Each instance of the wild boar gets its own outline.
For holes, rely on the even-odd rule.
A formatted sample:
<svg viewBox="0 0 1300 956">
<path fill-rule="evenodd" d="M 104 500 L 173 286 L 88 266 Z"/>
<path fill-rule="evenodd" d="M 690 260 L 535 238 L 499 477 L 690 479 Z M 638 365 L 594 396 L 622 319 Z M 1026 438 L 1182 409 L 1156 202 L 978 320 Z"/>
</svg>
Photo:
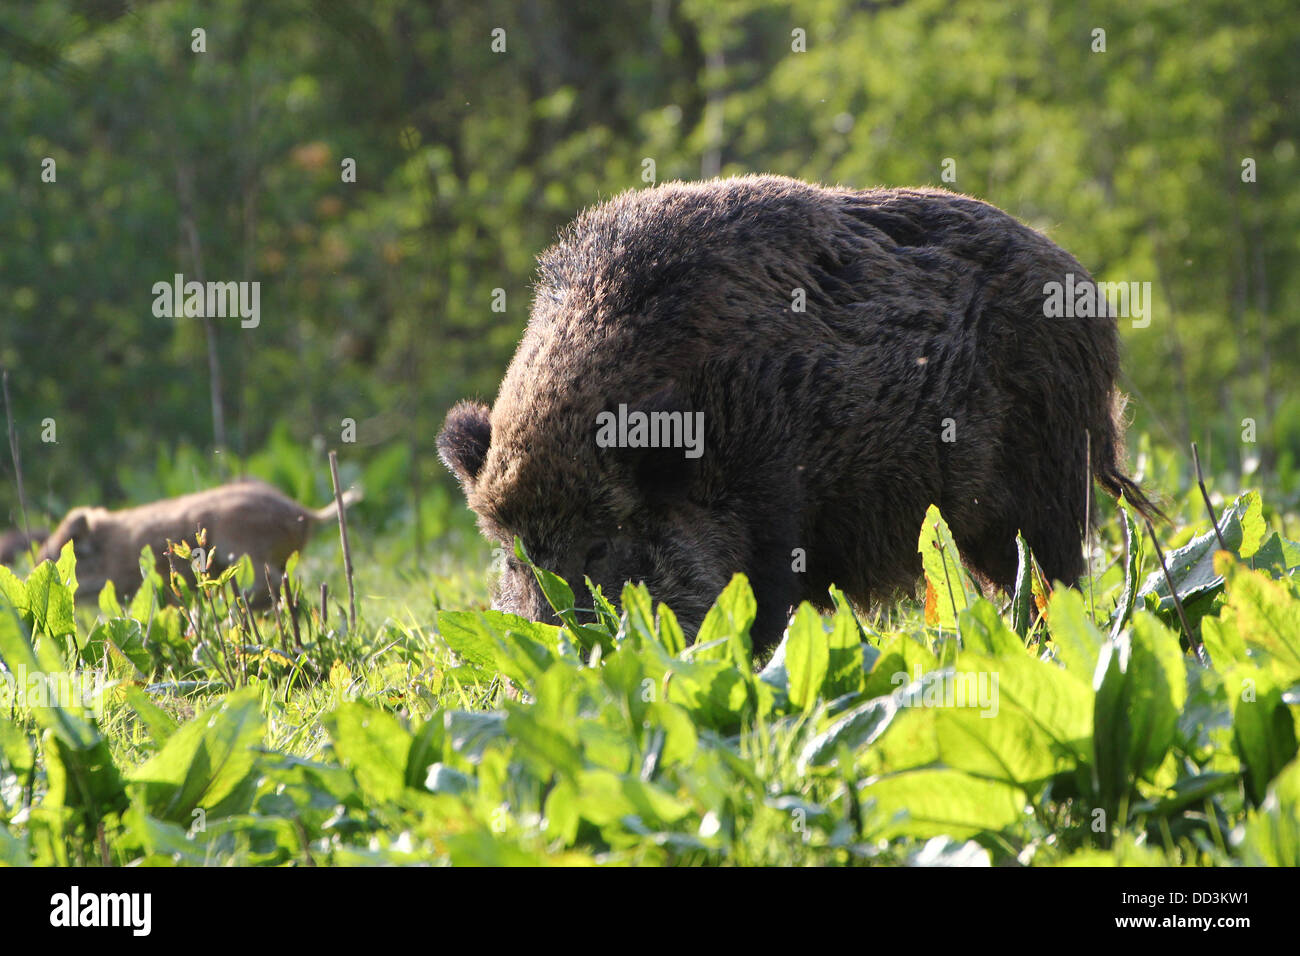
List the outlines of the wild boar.
<svg viewBox="0 0 1300 956">
<path fill-rule="evenodd" d="M 1021 531 L 1049 577 L 1074 583 L 1083 571 L 1081 537 L 1093 481 L 1150 514 L 1156 510 L 1124 470 L 1117 321 L 1102 308 L 1102 318 L 1052 318 L 1044 300 L 1053 283 L 1093 281 L 1080 262 L 1043 236 L 988 203 L 941 190 L 824 188 L 777 176 L 751 176 L 630 191 L 583 213 L 541 257 L 530 321 L 491 408 L 466 401 L 451 409 L 437 443 L 443 461 L 459 480 L 485 536 L 510 552 L 517 534 L 535 561 L 580 586 L 585 574 L 616 599 L 623 582 L 641 580 L 676 612 L 689 634 L 735 571 L 747 574 L 757 595 L 756 649 L 777 642 L 793 605 L 805 598 L 824 608 L 833 582 L 860 606 L 913 589 L 919 575 L 918 535 L 929 503 L 942 508 L 966 564 L 988 585 L 1011 586 L 1017 566 L 1016 533 Z M 530 572 L 508 556 L 495 606 L 535 619 L 554 620 Z"/>
<path fill-rule="evenodd" d="M 110 579 L 119 595 L 130 595 L 142 584 L 138 558 L 145 544 L 152 548 L 160 575 L 167 579 L 169 564 L 165 554 L 167 543 L 185 541 L 194 547 L 198 528 L 207 530 L 207 546 L 214 556 L 208 573 L 215 575 L 247 553 L 255 571 L 254 595 L 262 601 L 268 598 L 263 569 L 265 564 L 278 576 L 291 553 L 302 549 L 316 523 L 335 519 L 337 512 L 333 502 L 318 510 L 306 508 L 263 481 L 243 480 L 196 493 L 117 511 L 96 507 L 79 507 L 70 511 L 43 546 L 38 559 L 56 561 L 65 543 L 73 540 L 79 594 L 96 595 Z M 186 562 L 176 560 L 177 567 L 192 581 L 193 577 Z M 360 496 L 351 490 L 344 497 L 345 508 Z"/>
</svg>

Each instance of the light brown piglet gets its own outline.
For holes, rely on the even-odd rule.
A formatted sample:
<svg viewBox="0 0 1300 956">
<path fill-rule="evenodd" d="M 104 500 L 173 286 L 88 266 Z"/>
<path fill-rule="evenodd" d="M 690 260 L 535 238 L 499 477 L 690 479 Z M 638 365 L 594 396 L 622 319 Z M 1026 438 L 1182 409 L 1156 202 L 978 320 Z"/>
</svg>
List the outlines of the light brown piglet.
<svg viewBox="0 0 1300 956">
<path fill-rule="evenodd" d="M 316 510 L 302 506 L 262 480 L 243 480 L 196 493 L 117 511 L 96 507 L 77 507 L 70 512 L 44 544 L 39 559 L 56 561 L 65 543 L 73 540 L 79 595 L 96 595 L 110 579 L 119 595 L 131 595 L 141 584 L 139 558 L 142 548 L 149 544 L 158 560 L 158 571 L 166 578 L 169 565 L 165 553 L 168 541 L 195 544 L 197 529 L 207 529 L 207 545 L 213 556 L 208 573 L 215 575 L 247 553 L 255 570 L 254 596 L 266 600 L 264 564 L 278 577 L 291 553 L 304 547 L 316 522 L 335 520 L 337 512 L 335 502 Z M 343 496 L 345 508 L 360 497 L 351 490 Z M 176 561 L 188 578 L 193 579 L 186 562 Z"/>
</svg>

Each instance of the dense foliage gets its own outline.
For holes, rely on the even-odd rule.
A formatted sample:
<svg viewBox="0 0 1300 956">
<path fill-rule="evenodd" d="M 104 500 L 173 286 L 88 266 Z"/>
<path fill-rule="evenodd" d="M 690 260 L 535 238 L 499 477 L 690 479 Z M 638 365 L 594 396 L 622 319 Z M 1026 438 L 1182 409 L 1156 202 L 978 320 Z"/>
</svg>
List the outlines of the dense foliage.
<svg viewBox="0 0 1300 956">
<path fill-rule="evenodd" d="M 274 614 L 250 618 L 232 597 L 242 570 L 188 588 L 176 577 L 174 604 L 146 554 L 147 586 L 124 608 L 109 585 L 93 613 L 74 611 L 75 564 L 71 549 L 20 578 L 0 568 L 0 655 L 11 677 L 0 729 L 0 861 L 10 863 L 677 863 L 1242 864 L 1300 865 L 1300 585 L 1300 546 L 1280 535 L 1253 491 L 1224 508 L 1217 531 L 1187 528 L 1161 568 L 1125 508 L 1084 590 L 1049 589 L 1022 548 L 1020 583 L 1004 610 L 979 595 L 961 568 L 944 519 L 932 508 L 917 542 L 926 562 L 926 601 L 865 621 L 833 591 L 837 610 L 826 617 L 803 605 L 771 660 L 755 669 L 748 634 L 756 604 L 743 576 L 731 581 L 689 647 L 670 609 L 628 584 L 617 612 L 599 592 L 579 599 L 565 581 L 534 569 L 564 626 L 556 627 L 479 609 L 439 611 L 432 627 L 365 613 L 352 633 L 342 614 L 311 602 L 295 570 Z M 98 676 L 75 701 L 31 675 Z"/>
</svg>

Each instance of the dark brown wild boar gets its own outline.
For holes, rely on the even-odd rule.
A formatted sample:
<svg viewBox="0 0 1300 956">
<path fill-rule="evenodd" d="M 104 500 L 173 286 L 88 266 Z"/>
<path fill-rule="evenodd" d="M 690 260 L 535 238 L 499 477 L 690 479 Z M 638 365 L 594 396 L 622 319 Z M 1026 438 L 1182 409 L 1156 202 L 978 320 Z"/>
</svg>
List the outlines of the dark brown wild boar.
<svg viewBox="0 0 1300 956">
<path fill-rule="evenodd" d="M 316 522 L 333 520 L 337 514 L 335 502 L 317 510 L 306 508 L 266 483 L 255 480 L 243 480 L 200 492 L 117 511 L 94 507 L 73 508 L 45 543 L 38 558 L 56 562 L 65 543 L 73 540 L 79 594 L 96 595 L 110 579 L 119 595 L 131 595 L 140 585 L 139 557 L 143 546 L 150 545 L 157 559 L 157 568 L 166 581 L 169 566 L 165 554 L 167 541 L 195 543 L 197 529 L 206 528 L 208 549 L 214 554 L 209 573 L 214 575 L 249 554 L 255 573 L 254 594 L 264 601 L 267 597 L 263 565 L 279 576 L 289 555 L 303 548 Z M 192 581 L 188 564 L 177 559 L 177 567 Z M 344 495 L 345 507 L 357 499 L 357 493 L 350 491 Z"/>
<path fill-rule="evenodd" d="M 451 410 L 438 441 L 440 455 L 460 481 L 485 536 L 509 551 L 517 534 L 536 562 L 580 586 L 586 574 L 615 599 L 625 580 L 643 580 L 692 633 L 733 572 L 748 574 L 758 600 L 755 647 L 778 641 L 791 606 L 805 598 L 825 608 L 832 582 L 861 605 L 913 588 L 921 570 L 916 540 L 928 504 L 940 505 L 968 566 L 990 584 L 1012 585 L 1020 529 L 1049 577 L 1074 583 L 1082 572 L 1081 537 L 1092 480 L 1149 513 L 1155 510 L 1124 472 L 1118 342 L 1115 318 L 1047 318 L 1048 284 L 1092 282 L 1082 265 L 1052 242 L 988 203 L 936 189 L 827 189 L 780 177 L 760 176 L 662 186 L 623 194 L 582 214 L 542 258 L 530 322 L 492 408 L 464 401 Z M 496 606 L 535 619 L 553 619 L 530 573 L 508 557 Z"/>
</svg>

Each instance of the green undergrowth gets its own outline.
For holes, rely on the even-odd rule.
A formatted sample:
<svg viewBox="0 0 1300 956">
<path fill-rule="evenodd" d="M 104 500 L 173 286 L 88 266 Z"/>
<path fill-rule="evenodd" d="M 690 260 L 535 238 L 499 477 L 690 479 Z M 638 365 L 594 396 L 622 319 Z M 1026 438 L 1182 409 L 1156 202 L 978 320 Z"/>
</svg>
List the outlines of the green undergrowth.
<svg viewBox="0 0 1300 956">
<path fill-rule="evenodd" d="M 663 864 L 1300 865 L 1300 549 L 1251 492 L 1222 507 L 1217 536 L 1207 521 L 1164 532 L 1165 577 L 1149 536 L 1124 506 L 1103 526 L 1089 579 L 1078 589 L 1049 586 L 1023 545 L 1016 593 L 993 604 L 962 569 L 944 519 L 932 508 L 917 539 L 926 571 L 925 601 L 863 615 L 832 590 L 827 614 L 801 605 L 775 654 L 755 666 L 749 633 L 757 603 L 746 579 L 734 577 L 689 645 L 671 610 L 632 584 L 613 603 L 535 568 L 562 627 L 482 609 L 447 609 L 436 593 L 422 612 L 375 614 L 363 588 L 355 626 L 337 596 L 322 604 L 292 565 L 270 610 L 248 610 L 236 595 L 250 583 L 247 566 L 191 586 L 161 579 L 144 555 L 145 585 L 127 602 L 107 587 L 92 606 L 74 606 L 75 564 L 71 550 L 21 577 L 0 568 L 0 862 L 15 865 Z"/>
</svg>

